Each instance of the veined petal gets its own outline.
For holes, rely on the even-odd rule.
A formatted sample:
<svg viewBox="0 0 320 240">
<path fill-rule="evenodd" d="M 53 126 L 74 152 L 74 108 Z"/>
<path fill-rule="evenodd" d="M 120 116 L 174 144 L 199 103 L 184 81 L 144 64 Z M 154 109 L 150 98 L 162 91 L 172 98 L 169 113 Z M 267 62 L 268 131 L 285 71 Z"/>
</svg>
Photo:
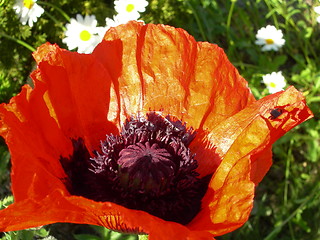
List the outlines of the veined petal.
<svg viewBox="0 0 320 240">
<path fill-rule="evenodd" d="M 210 128 L 244 108 L 247 104 L 254 101 L 246 82 L 228 60 L 222 49 L 215 45 L 207 43 L 198 43 L 184 30 L 166 26 L 149 24 L 145 25 L 138 22 L 129 22 L 131 23 L 110 29 L 106 34 L 104 40 L 93 53 L 110 72 L 116 67 L 117 71 L 121 68 L 121 74 L 111 74 L 116 97 L 113 101 L 121 111 L 122 118 L 138 112 L 157 111 L 161 110 L 166 114 L 170 114 L 186 122 L 195 129 L 205 129 Z"/>
<path fill-rule="evenodd" d="M 201 175 L 206 175 L 213 172 L 227 154 L 232 155 L 235 161 L 250 153 L 253 149 L 260 148 L 254 153 L 256 154 L 264 149 L 268 149 L 279 138 L 292 128 L 313 116 L 305 102 L 305 97 L 293 87 L 289 87 L 286 91 L 282 91 L 264 98 L 258 101 L 253 103 L 240 112 L 227 119 L 211 130 L 207 137 L 207 144 L 203 146 L 196 144 L 190 148 L 197 154 L 197 158 L 199 162 L 199 166 L 198 170 Z M 272 119 L 271 111 L 278 108 L 282 113 L 278 118 Z M 257 183 L 260 181 L 269 168 L 265 168 L 263 174 L 255 177 Z M 271 166 L 271 158 L 268 165 Z M 253 163 L 256 160 L 252 159 Z"/>
<path fill-rule="evenodd" d="M 52 180 L 48 187 L 40 187 L 41 183 L 45 184 L 46 180 L 38 181 L 39 185 L 31 184 L 36 177 L 43 176 L 45 180 L 51 176 L 61 180 L 66 176 L 59 161 L 61 156 L 67 157 L 72 154 L 72 148 L 71 139 L 76 139 L 80 137 L 86 140 L 87 147 L 92 150 L 97 148 L 100 140 L 104 138 L 106 133 L 117 131 L 114 124 L 107 121 L 109 90 L 108 74 L 90 55 L 82 55 L 61 50 L 55 45 L 45 44 L 38 49 L 34 56 L 39 65 L 38 69 L 32 73 L 35 87 L 34 89 L 26 85 L 18 96 L 14 97 L 9 104 L 2 104 L 0 108 L 0 116 L 1 120 L 0 133 L 5 139 L 11 151 L 12 161 L 12 188 L 16 202 L 29 197 L 30 187 L 44 189 L 44 191 L 36 191 L 36 197 L 42 197 L 52 190 L 49 186 L 55 187 L 53 183 L 62 188 L 61 182 Z M 82 61 L 86 62 L 87 66 L 82 65 Z"/>
<path fill-rule="evenodd" d="M 65 188 L 57 179 L 66 177 L 59 161 L 60 155 L 69 156 L 71 149 L 71 145 L 66 137 L 63 135 L 54 119 L 50 115 L 49 109 L 44 100 L 46 88 L 40 82 L 33 91 L 29 85 L 24 86 L 21 93 L 12 99 L 9 104 L 0 104 L 0 133 L 4 138 L 10 150 L 11 156 L 12 168 L 11 175 L 12 189 L 16 203 L 31 196 L 34 198 L 40 198 L 44 196 L 53 189 L 57 187 Z M 41 181 L 34 181 L 40 177 Z M 33 191 L 34 187 L 37 190 Z"/>
<path fill-rule="evenodd" d="M 55 45 L 46 44 L 41 46 L 34 55 L 39 67 L 33 76 L 36 85 L 40 82 L 44 83 L 48 92 L 48 96 L 47 100 L 52 106 L 56 120 L 65 135 L 72 139 L 76 139 L 80 137 L 84 139 L 89 150 L 94 151 L 99 145 L 99 141 L 104 138 L 106 133 L 116 133 L 117 129 L 113 123 L 107 121 L 107 116 L 109 108 L 110 88 L 111 81 L 107 72 L 93 56 L 69 52 L 61 49 Z"/>
<path fill-rule="evenodd" d="M 172 239 L 183 240 L 187 239 L 194 240 L 199 239 L 208 240 L 212 240 L 211 233 L 192 231 L 188 230 L 188 228 L 177 223 L 168 222 L 153 216 L 145 212 L 136 210 L 130 210 L 116 204 L 96 202 L 82 197 L 72 196 L 66 196 L 59 190 L 52 193 L 40 201 L 32 199 L 27 199 L 21 202 L 13 204 L 0 212 L 0 231 L 13 231 L 19 229 L 24 229 L 57 222 L 70 222 L 82 224 L 100 225 L 108 228 L 114 230 L 125 232 L 148 233 L 150 240 L 165 240 Z"/>
<path fill-rule="evenodd" d="M 225 167 L 228 167 L 228 173 L 224 176 L 223 183 L 217 187 L 215 184 L 215 175 L 209 185 L 208 190 L 203 200 L 202 210 L 199 213 L 188 226 L 189 229 L 195 231 L 208 231 L 215 236 L 230 232 L 240 227 L 247 221 L 253 205 L 254 190 L 255 188 L 254 184 L 250 179 L 251 164 L 249 155 L 244 157 L 245 158 L 239 159 L 231 165 L 228 160 L 221 163 L 221 171 L 223 171 Z"/>
<path fill-rule="evenodd" d="M 212 136 L 209 138 L 212 144 L 217 147 L 212 151 L 222 159 L 212 178 L 207 192 L 203 199 L 203 208 L 197 216 L 190 224 L 190 228 L 196 230 L 207 230 L 216 235 L 220 235 L 231 231 L 241 226 L 248 218 L 251 210 L 254 193 L 254 185 L 259 183 L 271 166 L 271 145 L 280 137 L 295 126 L 312 117 L 312 114 L 306 105 L 304 97 L 293 86 L 286 90 L 266 97 L 250 105 L 245 109 L 224 121 L 212 131 Z M 199 158 L 201 159 L 199 172 L 204 175 L 211 173 L 209 169 L 214 168 L 214 161 L 208 157 L 214 155 L 208 150 L 205 154 L 200 150 L 195 154 L 200 154 Z M 276 118 L 269 113 L 274 109 L 279 109 L 276 111 L 281 111 L 281 115 Z"/>
<path fill-rule="evenodd" d="M 0 212 L 0 231 L 10 231 L 57 222 L 70 222 L 100 225 L 115 230 L 143 232 L 150 235 L 149 240 L 188 239 L 212 239 L 212 235 L 219 235 L 230 231 L 240 226 L 247 220 L 252 207 L 255 186 L 269 169 L 271 162 L 271 144 L 288 130 L 312 116 L 302 95 L 292 87 L 258 101 L 254 99 L 245 81 L 227 59 L 223 51 L 215 45 L 197 42 L 183 30 L 161 25 L 131 22 L 108 31 L 103 42 L 97 47 L 92 55 L 84 55 L 63 50 L 55 45 L 46 44 L 40 47 L 34 55 L 38 65 L 32 76 L 36 88 L 25 86 L 20 94 L 12 99 L 10 103 L 0 105 L 0 133 L 5 139 L 12 153 L 13 170 L 12 178 L 15 203 Z M 87 182 L 81 181 L 88 176 L 75 171 L 69 174 L 68 164 L 61 165 L 60 160 L 70 161 L 73 169 L 79 164 L 91 174 L 97 174 L 89 168 L 88 151 L 100 150 L 99 141 L 104 139 L 107 133 L 112 141 L 105 140 L 101 146 L 105 152 L 112 149 L 102 147 L 119 141 L 111 134 L 119 134 L 120 126 L 128 116 L 147 112 L 151 110 L 159 110 L 183 121 L 198 132 L 194 141 L 189 145 L 191 152 L 196 154 L 198 169 L 194 166 L 191 173 L 197 175 L 196 171 L 202 175 L 213 174 L 206 193 L 206 186 L 197 194 L 199 207 L 188 224 L 165 221 L 144 211 L 134 210 L 107 201 L 117 202 L 118 198 L 94 201 L 89 199 L 92 195 L 73 189 L 72 182 L 77 175 L 75 185 L 86 186 L 91 189 L 89 176 Z M 98 194 L 107 185 L 112 187 L 118 170 L 116 161 L 114 167 L 102 177 L 111 176 L 106 185 L 96 185 Z M 72 145 L 73 139 L 85 143 L 83 154 Z M 105 193 L 113 196 L 114 188 Z M 118 191 L 122 205 L 123 192 Z M 102 157 L 96 160 L 104 163 L 106 159 Z M 131 195 L 130 199 L 136 200 L 138 195 Z M 114 156 L 107 159 L 118 160 Z"/>
</svg>

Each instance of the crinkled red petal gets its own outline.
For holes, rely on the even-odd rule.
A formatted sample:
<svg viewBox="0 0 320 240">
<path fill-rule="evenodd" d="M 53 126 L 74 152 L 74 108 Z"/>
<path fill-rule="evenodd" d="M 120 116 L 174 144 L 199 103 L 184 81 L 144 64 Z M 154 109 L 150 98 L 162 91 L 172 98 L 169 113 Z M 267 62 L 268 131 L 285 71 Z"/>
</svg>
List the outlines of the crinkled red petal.
<svg viewBox="0 0 320 240">
<path fill-rule="evenodd" d="M 109 133 L 117 133 L 118 131 L 114 123 L 108 121 L 107 116 L 109 109 L 111 79 L 105 68 L 91 55 L 74 53 L 60 49 L 57 45 L 43 44 L 34 54 L 38 64 L 38 70 L 32 75 L 36 86 L 40 82 L 46 85 L 48 96 L 47 101 L 52 107 L 52 111 L 59 126 L 65 135 L 72 139 L 83 138 L 89 150 L 92 151 L 98 148 L 101 140 Z"/>
<path fill-rule="evenodd" d="M 12 189 L 16 203 L 27 198 L 42 198 L 59 186 L 64 189 L 64 185 L 58 180 L 66 177 L 59 161 L 60 155 L 68 156 L 71 150 L 71 142 L 62 134 L 55 121 L 51 116 L 44 100 L 46 90 L 42 83 L 33 90 L 27 85 L 23 87 L 22 92 L 11 100 L 9 104 L 0 104 L 0 133 L 5 139 L 10 151 L 12 167 L 11 175 Z M 40 181 L 35 181 L 35 179 L 40 179 Z"/>
<path fill-rule="evenodd" d="M 271 145 L 279 138 L 295 126 L 305 121 L 313 116 L 306 104 L 305 99 L 302 94 L 293 87 L 289 87 L 286 91 L 273 94 L 253 103 L 240 112 L 227 119 L 214 128 L 201 140 L 205 143 L 204 147 L 196 141 L 190 148 L 196 153 L 198 158 L 202 159 L 198 171 L 203 175 L 207 175 L 218 166 L 220 162 L 229 152 L 233 154 L 235 161 L 243 156 L 260 144 L 263 149 L 263 156 L 258 156 L 252 160 L 253 168 L 252 179 L 257 184 L 263 177 L 268 170 L 271 164 L 271 152 L 270 154 Z M 283 114 L 274 120 L 270 112 L 274 109 L 280 109 Z"/>
<path fill-rule="evenodd" d="M 74 196 L 65 196 L 63 192 L 59 191 L 55 191 L 40 201 L 36 201 L 33 199 L 27 199 L 21 202 L 10 205 L 7 209 L 0 211 L 0 231 L 11 231 L 19 229 L 23 229 L 58 222 L 68 222 L 84 224 L 100 225 L 114 230 L 133 233 L 148 233 L 150 240 L 162 240 L 175 239 L 179 240 L 190 239 L 200 239 L 207 240 L 212 239 L 211 234 L 206 232 L 192 232 L 185 227 L 178 223 L 168 222 L 153 216 L 143 211 L 130 210 L 113 203 L 100 203 L 80 197 Z"/>
<path fill-rule="evenodd" d="M 256 103 L 245 81 L 230 63 L 221 49 L 208 43 L 196 43 L 194 39 L 183 30 L 161 25 L 145 25 L 135 22 L 131 22 L 108 31 L 103 42 L 98 46 L 92 55 L 83 55 L 62 50 L 55 45 L 44 44 L 34 55 L 39 67 L 32 75 L 35 85 L 35 90 L 27 87 L 7 105 L 3 104 L 0 108 L 0 134 L 5 137 L 11 151 L 13 165 L 12 182 L 16 202 L 4 210 L 0 211 L 0 231 L 10 231 L 57 222 L 69 222 L 101 225 L 112 229 L 143 232 L 150 234 L 150 240 L 185 239 L 212 239 L 211 235 L 219 235 L 241 226 L 248 218 L 252 205 L 255 183 L 259 182 L 268 169 L 271 163 L 270 147 L 273 142 L 287 131 L 311 116 L 302 96 L 293 87 L 284 92 L 269 96 Z M 187 226 L 165 221 L 142 211 L 130 210 L 113 203 L 102 203 L 75 196 L 70 196 L 63 183 L 65 175 L 59 162 L 59 157 L 71 155 L 71 139 L 83 138 L 89 150 L 97 149 L 99 142 L 107 133 L 117 133 L 121 121 L 129 115 L 151 110 L 160 110 L 183 120 L 200 132 L 191 147 L 197 155 L 200 173 L 205 176 L 217 169 L 209 185 L 209 189 L 203 200 L 203 208 L 193 221 Z M 276 119 L 270 119 L 270 109 L 279 107 L 283 109 L 283 114 Z"/>
<path fill-rule="evenodd" d="M 120 112 L 123 117 L 140 112 L 144 113 L 150 110 L 163 110 L 164 114 L 169 114 L 182 120 L 195 129 L 209 129 L 241 110 L 249 103 L 253 102 L 254 98 L 247 86 L 247 82 L 241 77 L 235 67 L 230 63 L 222 49 L 216 45 L 197 41 L 184 30 L 162 25 L 146 24 L 132 21 L 125 25 L 110 29 L 106 34 L 102 43 L 97 47 L 93 53 L 106 69 L 108 69 L 112 78 L 114 96 L 111 100 Z"/>
<path fill-rule="evenodd" d="M 218 167 L 212 178 L 207 192 L 203 199 L 202 204 L 203 209 L 189 225 L 189 229 L 208 231 L 215 235 L 221 235 L 237 228 L 246 222 L 249 216 L 253 203 L 254 191 L 254 187 L 264 176 L 271 166 L 271 158 L 270 149 L 272 144 L 281 136 L 295 126 L 312 117 L 312 114 L 306 105 L 304 97 L 293 87 L 289 87 L 286 91 L 273 94 L 253 103 L 243 110 L 223 122 L 216 128 L 212 130 L 212 134 L 207 137 L 215 147 L 214 152 L 221 157 L 221 163 Z M 210 171 L 205 169 L 214 167 L 208 160 L 206 166 L 201 166 L 201 171 L 204 175 Z M 282 114 L 277 118 L 272 117 L 271 109 L 281 109 Z M 199 150 L 200 157 L 205 157 L 210 158 L 210 151 L 203 153 Z"/>
</svg>

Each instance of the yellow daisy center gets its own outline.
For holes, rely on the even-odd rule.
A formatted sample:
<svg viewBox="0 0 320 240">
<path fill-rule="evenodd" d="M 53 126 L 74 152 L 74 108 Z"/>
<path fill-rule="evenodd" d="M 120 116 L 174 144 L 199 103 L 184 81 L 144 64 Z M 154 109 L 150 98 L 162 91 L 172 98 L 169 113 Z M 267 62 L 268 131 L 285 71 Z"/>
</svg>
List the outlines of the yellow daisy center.
<svg viewBox="0 0 320 240">
<path fill-rule="evenodd" d="M 269 85 L 270 87 L 275 88 L 276 86 L 277 85 L 273 82 L 272 81 Z"/>
<path fill-rule="evenodd" d="M 82 30 L 84 31 L 81 31 L 80 35 L 80 39 L 83 41 L 87 41 L 90 40 L 91 36 L 91 34 L 86 30 Z"/>
<path fill-rule="evenodd" d="M 27 9 L 31 9 L 33 7 L 34 3 L 34 1 L 30 0 L 24 0 L 23 3 L 24 7 L 29 8 Z"/>
<path fill-rule="evenodd" d="M 267 39 L 265 40 L 267 44 L 273 44 L 274 43 L 273 39 Z"/>
<path fill-rule="evenodd" d="M 128 4 L 126 8 L 126 11 L 129 12 L 133 11 L 135 7 L 134 4 Z"/>
</svg>

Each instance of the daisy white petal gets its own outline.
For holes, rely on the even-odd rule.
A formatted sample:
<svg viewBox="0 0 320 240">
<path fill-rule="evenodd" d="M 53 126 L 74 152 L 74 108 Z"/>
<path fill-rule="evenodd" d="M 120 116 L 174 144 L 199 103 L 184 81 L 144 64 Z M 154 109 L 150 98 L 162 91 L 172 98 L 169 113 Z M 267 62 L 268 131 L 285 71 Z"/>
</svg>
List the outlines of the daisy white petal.
<svg viewBox="0 0 320 240">
<path fill-rule="evenodd" d="M 29 26 L 32 27 L 34 22 L 37 22 L 38 17 L 39 17 L 44 13 L 44 9 L 35 2 L 38 0 L 17 0 L 13 6 L 13 8 L 18 16 L 20 17 L 20 20 L 23 25 L 25 25 L 28 23 Z"/>
<path fill-rule="evenodd" d="M 100 32 L 104 31 L 103 34 L 112 27 L 115 27 L 122 24 L 126 24 L 128 22 L 132 20 L 133 19 L 128 18 L 128 15 L 126 14 L 118 14 L 114 16 L 112 17 L 114 18 L 106 18 L 105 21 L 106 21 L 106 25 Z M 135 20 L 138 22 L 142 22 L 144 25 L 144 21 L 142 20 Z"/>
<path fill-rule="evenodd" d="M 320 14 L 320 6 L 316 6 L 318 7 L 314 7 L 314 11 L 318 14 Z"/>
<path fill-rule="evenodd" d="M 68 24 L 66 24 L 65 38 L 62 41 L 67 45 L 69 50 L 77 48 L 78 53 L 91 53 L 97 44 L 102 41 L 103 35 L 99 34 L 101 30 L 97 25 L 97 21 L 94 15 L 89 15 L 84 17 L 78 13 L 75 20 L 73 17 Z"/>
<path fill-rule="evenodd" d="M 266 86 L 270 94 L 272 94 L 280 91 L 283 90 L 286 85 L 286 82 L 284 76 L 283 76 L 281 71 L 277 72 L 272 72 L 271 74 L 267 74 L 262 77 L 263 79 L 262 81 Z"/>
<path fill-rule="evenodd" d="M 318 14 L 320 14 L 320 6 L 316 6 L 318 7 L 314 7 L 314 11 Z M 317 16 L 317 22 L 320 23 L 320 16 Z"/>
<path fill-rule="evenodd" d="M 106 23 L 106 29 L 109 29 L 111 27 L 115 27 L 119 25 L 127 23 L 127 22 L 132 20 L 131 18 L 130 20 L 130 15 L 126 14 L 118 14 L 114 16 L 112 17 L 114 18 L 107 18 L 105 19 Z M 137 20 L 139 22 L 143 22 L 143 23 L 145 22 L 141 20 Z"/>
<path fill-rule="evenodd" d="M 275 28 L 275 26 L 269 25 L 267 25 L 267 26 L 260 29 L 258 31 L 256 35 L 257 41 L 256 39 L 255 44 L 259 45 L 263 45 L 262 50 L 263 51 L 268 51 L 272 50 L 277 51 L 285 44 L 285 39 L 283 39 L 283 35 L 282 31 Z"/>
<path fill-rule="evenodd" d="M 114 3 L 114 7 L 117 13 L 123 15 L 127 15 L 126 18 L 130 20 L 137 20 L 140 16 L 139 12 L 140 13 L 145 11 L 148 4 L 148 1 L 144 0 L 115 0 Z"/>
<path fill-rule="evenodd" d="M 123 18 L 121 14 L 119 14 L 114 16 L 112 17 L 114 18 L 107 18 L 105 19 L 106 23 L 106 27 L 108 28 L 113 27 L 115 27 L 121 24 L 127 23 L 130 20 L 126 18 L 124 13 L 123 17 L 124 16 Z"/>
</svg>

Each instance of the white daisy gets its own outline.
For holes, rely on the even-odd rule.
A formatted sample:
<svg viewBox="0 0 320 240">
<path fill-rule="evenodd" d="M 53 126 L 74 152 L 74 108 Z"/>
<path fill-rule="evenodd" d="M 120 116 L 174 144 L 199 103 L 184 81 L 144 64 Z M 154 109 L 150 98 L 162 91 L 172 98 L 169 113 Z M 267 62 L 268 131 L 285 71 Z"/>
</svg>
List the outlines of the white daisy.
<svg viewBox="0 0 320 240">
<path fill-rule="evenodd" d="M 263 28 L 259 29 L 256 35 L 257 41 L 256 39 L 255 44 L 260 45 L 265 45 L 262 47 L 262 51 L 272 51 L 270 50 L 278 51 L 278 49 L 282 47 L 285 43 L 285 39 L 283 39 L 283 34 L 281 30 L 278 30 L 274 27 L 276 26 L 268 25 L 265 27 L 261 27 Z"/>
<path fill-rule="evenodd" d="M 262 81 L 266 86 L 270 94 L 272 94 L 281 91 L 286 86 L 286 82 L 284 76 L 283 76 L 281 71 L 277 72 L 272 72 L 271 74 L 267 74 L 262 77 L 263 79 Z"/>
<path fill-rule="evenodd" d="M 320 6 L 316 6 L 318 7 L 314 7 L 314 11 L 318 14 L 320 14 Z M 320 23 L 320 16 L 317 17 L 317 22 Z"/>
<path fill-rule="evenodd" d="M 112 17 L 114 18 L 107 18 L 105 19 L 106 23 L 106 28 L 109 29 L 111 27 L 115 27 L 121 24 L 124 24 L 131 20 L 127 18 L 125 14 L 118 14 L 116 15 Z"/>
<path fill-rule="evenodd" d="M 144 0 L 115 0 L 114 3 L 114 7 L 117 13 L 129 20 L 137 20 L 140 16 L 139 12 L 144 12 L 146 9 L 147 4 L 148 6 L 148 1 Z"/>
<path fill-rule="evenodd" d="M 40 6 L 36 4 L 37 0 L 16 0 L 16 2 L 13 6 L 13 8 L 18 15 L 19 15 L 21 23 L 26 26 L 27 22 L 29 26 L 32 27 L 34 22 L 36 22 L 38 17 L 39 17 L 44 13 L 44 9 Z"/>
<path fill-rule="evenodd" d="M 118 14 L 114 16 L 113 16 L 112 20 L 111 18 L 107 18 L 105 19 L 106 23 L 106 28 L 104 29 L 108 30 L 111 27 L 115 27 L 119 25 L 124 24 L 133 19 L 128 18 L 128 15 L 126 14 Z M 143 22 L 144 24 L 144 21 L 142 20 L 137 20 L 139 22 Z"/>
<path fill-rule="evenodd" d="M 83 18 L 80 14 L 76 14 L 76 19 L 71 18 L 70 23 L 66 24 L 65 38 L 61 41 L 67 45 L 69 50 L 77 48 L 78 53 L 91 53 L 97 44 L 101 42 L 103 36 L 101 33 L 101 28 L 97 27 L 97 21 L 95 15 L 88 15 Z"/>
<path fill-rule="evenodd" d="M 103 39 L 106 32 L 109 28 L 107 27 L 97 27 L 96 31 L 99 36 L 101 40 L 100 41 Z"/>
</svg>

